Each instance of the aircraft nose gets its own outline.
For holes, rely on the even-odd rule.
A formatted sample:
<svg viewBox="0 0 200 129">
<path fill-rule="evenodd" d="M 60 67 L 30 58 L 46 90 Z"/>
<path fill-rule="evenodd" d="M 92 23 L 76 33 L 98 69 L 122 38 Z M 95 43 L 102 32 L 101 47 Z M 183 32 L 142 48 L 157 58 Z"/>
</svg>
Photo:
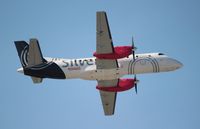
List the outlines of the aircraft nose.
<svg viewBox="0 0 200 129">
<path fill-rule="evenodd" d="M 183 65 L 180 61 L 176 60 L 175 59 L 176 65 L 176 69 L 178 69 L 182 67 L 183 67 Z"/>
</svg>

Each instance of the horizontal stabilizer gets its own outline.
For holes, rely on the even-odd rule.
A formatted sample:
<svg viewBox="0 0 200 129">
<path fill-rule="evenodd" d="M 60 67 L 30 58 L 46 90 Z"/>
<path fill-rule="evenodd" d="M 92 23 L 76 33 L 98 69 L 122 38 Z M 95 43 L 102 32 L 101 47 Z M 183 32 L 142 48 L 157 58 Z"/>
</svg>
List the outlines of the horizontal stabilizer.
<svg viewBox="0 0 200 129">
<path fill-rule="evenodd" d="M 41 78 L 31 76 L 31 78 L 34 84 L 36 84 L 41 83 L 43 79 Z"/>
<path fill-rule="evenodd" d="M 28 67 L 30 67 L 40 64 L 44 63 L 44 61 L 40 47 L 37 39 L 30 39 L 29 47 L 28 62 Z"/>
</svg>

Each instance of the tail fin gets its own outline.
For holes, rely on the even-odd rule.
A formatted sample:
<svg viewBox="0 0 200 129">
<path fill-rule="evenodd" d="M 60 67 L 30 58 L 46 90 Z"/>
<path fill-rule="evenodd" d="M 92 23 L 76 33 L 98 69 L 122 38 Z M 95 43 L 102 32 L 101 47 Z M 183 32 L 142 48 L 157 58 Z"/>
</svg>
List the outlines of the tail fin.
<svg viewBox="0 0 200 129">
<path fill-rule="evenodd" d="M 18 53 L 19 58 L 23 68 L 27 66 L 28 64 L 28 55 L 29 47 L 28 43 L 27 43 L 24 41 L 15 41 L 15 45 Z"/>
<path fill-rule="evenodd" d="M 24 41 L 15 41 L 15 45 L 17 49 L 20 60 L 23 68 L 28 67 L 30 67 L 41 64 L 46 62 L 47 61 L 43 58 L 42 53 L 40 48 L 39 43 L 37 39 L 30 39 L 30 41 L 29 45 Z M 31 76 L 31 77 L 33 81 L 33 83 L 40 83 L 42 82 L 42 78 L 35 77 Z"/>
</svg>

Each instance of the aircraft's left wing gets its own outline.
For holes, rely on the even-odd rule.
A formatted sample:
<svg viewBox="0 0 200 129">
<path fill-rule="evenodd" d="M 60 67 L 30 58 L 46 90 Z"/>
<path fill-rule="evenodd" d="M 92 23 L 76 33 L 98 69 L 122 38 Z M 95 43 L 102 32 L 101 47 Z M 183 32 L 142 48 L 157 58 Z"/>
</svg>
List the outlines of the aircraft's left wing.
<svg viewBox="0 0 200 129">
<path fill-rule="evenodd" d="M 114 53 L 114 49 L 112 40 L 111 33 L 110 31 L 107 17 L 106 12 L 102 12 L 97 12 L 96 15 L 96 47 L 96 54 L 107 54 Z M 118 68 L 118 65 L 117 60 L 113 60 L 99 59 L 97 57 L 96 61 L 97 69 L 111 69 Z"/>
<path fill-rule="evenodd" d="M 115 106 L 117 94 L 117 92 L 110 92 L 104 91 L 100 91 L 100 94 L 103 107 L 104 111 L 104 114 L 107 115 L 113 115 L 115 110 Z M 105 87 L 108 86 L 106 87 L 111 86 L 116 86 L 118 83 L 118 79 L 114 80 L 106 80 L 98 81 L 98 85 L 105 86 Z"/>
<path fill-rule="evenodd" d="M 96 43 L 97 41 L 96 52 L 98 54 L 113 53 L 114 51 L 112 39 L 110 30 L 107 18 L 106 12 L 97 12 L 96 15 Z"/>
</svg>

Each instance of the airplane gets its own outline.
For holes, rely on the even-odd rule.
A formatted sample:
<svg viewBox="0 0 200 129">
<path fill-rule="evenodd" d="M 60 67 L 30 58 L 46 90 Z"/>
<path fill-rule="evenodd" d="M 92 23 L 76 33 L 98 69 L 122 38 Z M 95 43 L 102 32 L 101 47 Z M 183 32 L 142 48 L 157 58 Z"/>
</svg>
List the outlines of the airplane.
<svg viewBox="0 0 200 129">
<path fill-rule="evenodd" d="M 167 56 L 163 53 L 151 53 L 135 54 L 136 46 L 135 48 L 133 37 L 132 40 L 132 45 L 128 46 L 118 46 L 114 47 L 109 26 L 107 17 L 106 12 L 102 11 L 98 11 L 96 14 L 96 52 L 92 53 L 94 57 L 87 58 L 73 59 L 53 58 L 47 57 L 43 57 L 39 44 L 38 40 L 34 38 L 30 39 L 29 44 L 24 41 L 14 41 L 18 54 L 22 67 L 16 70 L 19 72 L 32 78 L 33 83 L 41 83 L 44 78 L 61 79 L 70 79 L 77 78 L 87 80 L 96 80 L 97 84 L 96 89 L 99 90 L 105 115 L 108 116 L 113 115 L 115 111 L 115 105 L 116 101 L 117 93 L 120 92 L 126 91 L 134 87 L 137 94 L 137 84 L 139 81 L 136 77 L 136 74 L 153 73 L 173 71 L 182 67 L 184 65 L 177 60 Z M 121 78 L 125 75 L 135 75 L 133 78 Z"/>
</svg>

